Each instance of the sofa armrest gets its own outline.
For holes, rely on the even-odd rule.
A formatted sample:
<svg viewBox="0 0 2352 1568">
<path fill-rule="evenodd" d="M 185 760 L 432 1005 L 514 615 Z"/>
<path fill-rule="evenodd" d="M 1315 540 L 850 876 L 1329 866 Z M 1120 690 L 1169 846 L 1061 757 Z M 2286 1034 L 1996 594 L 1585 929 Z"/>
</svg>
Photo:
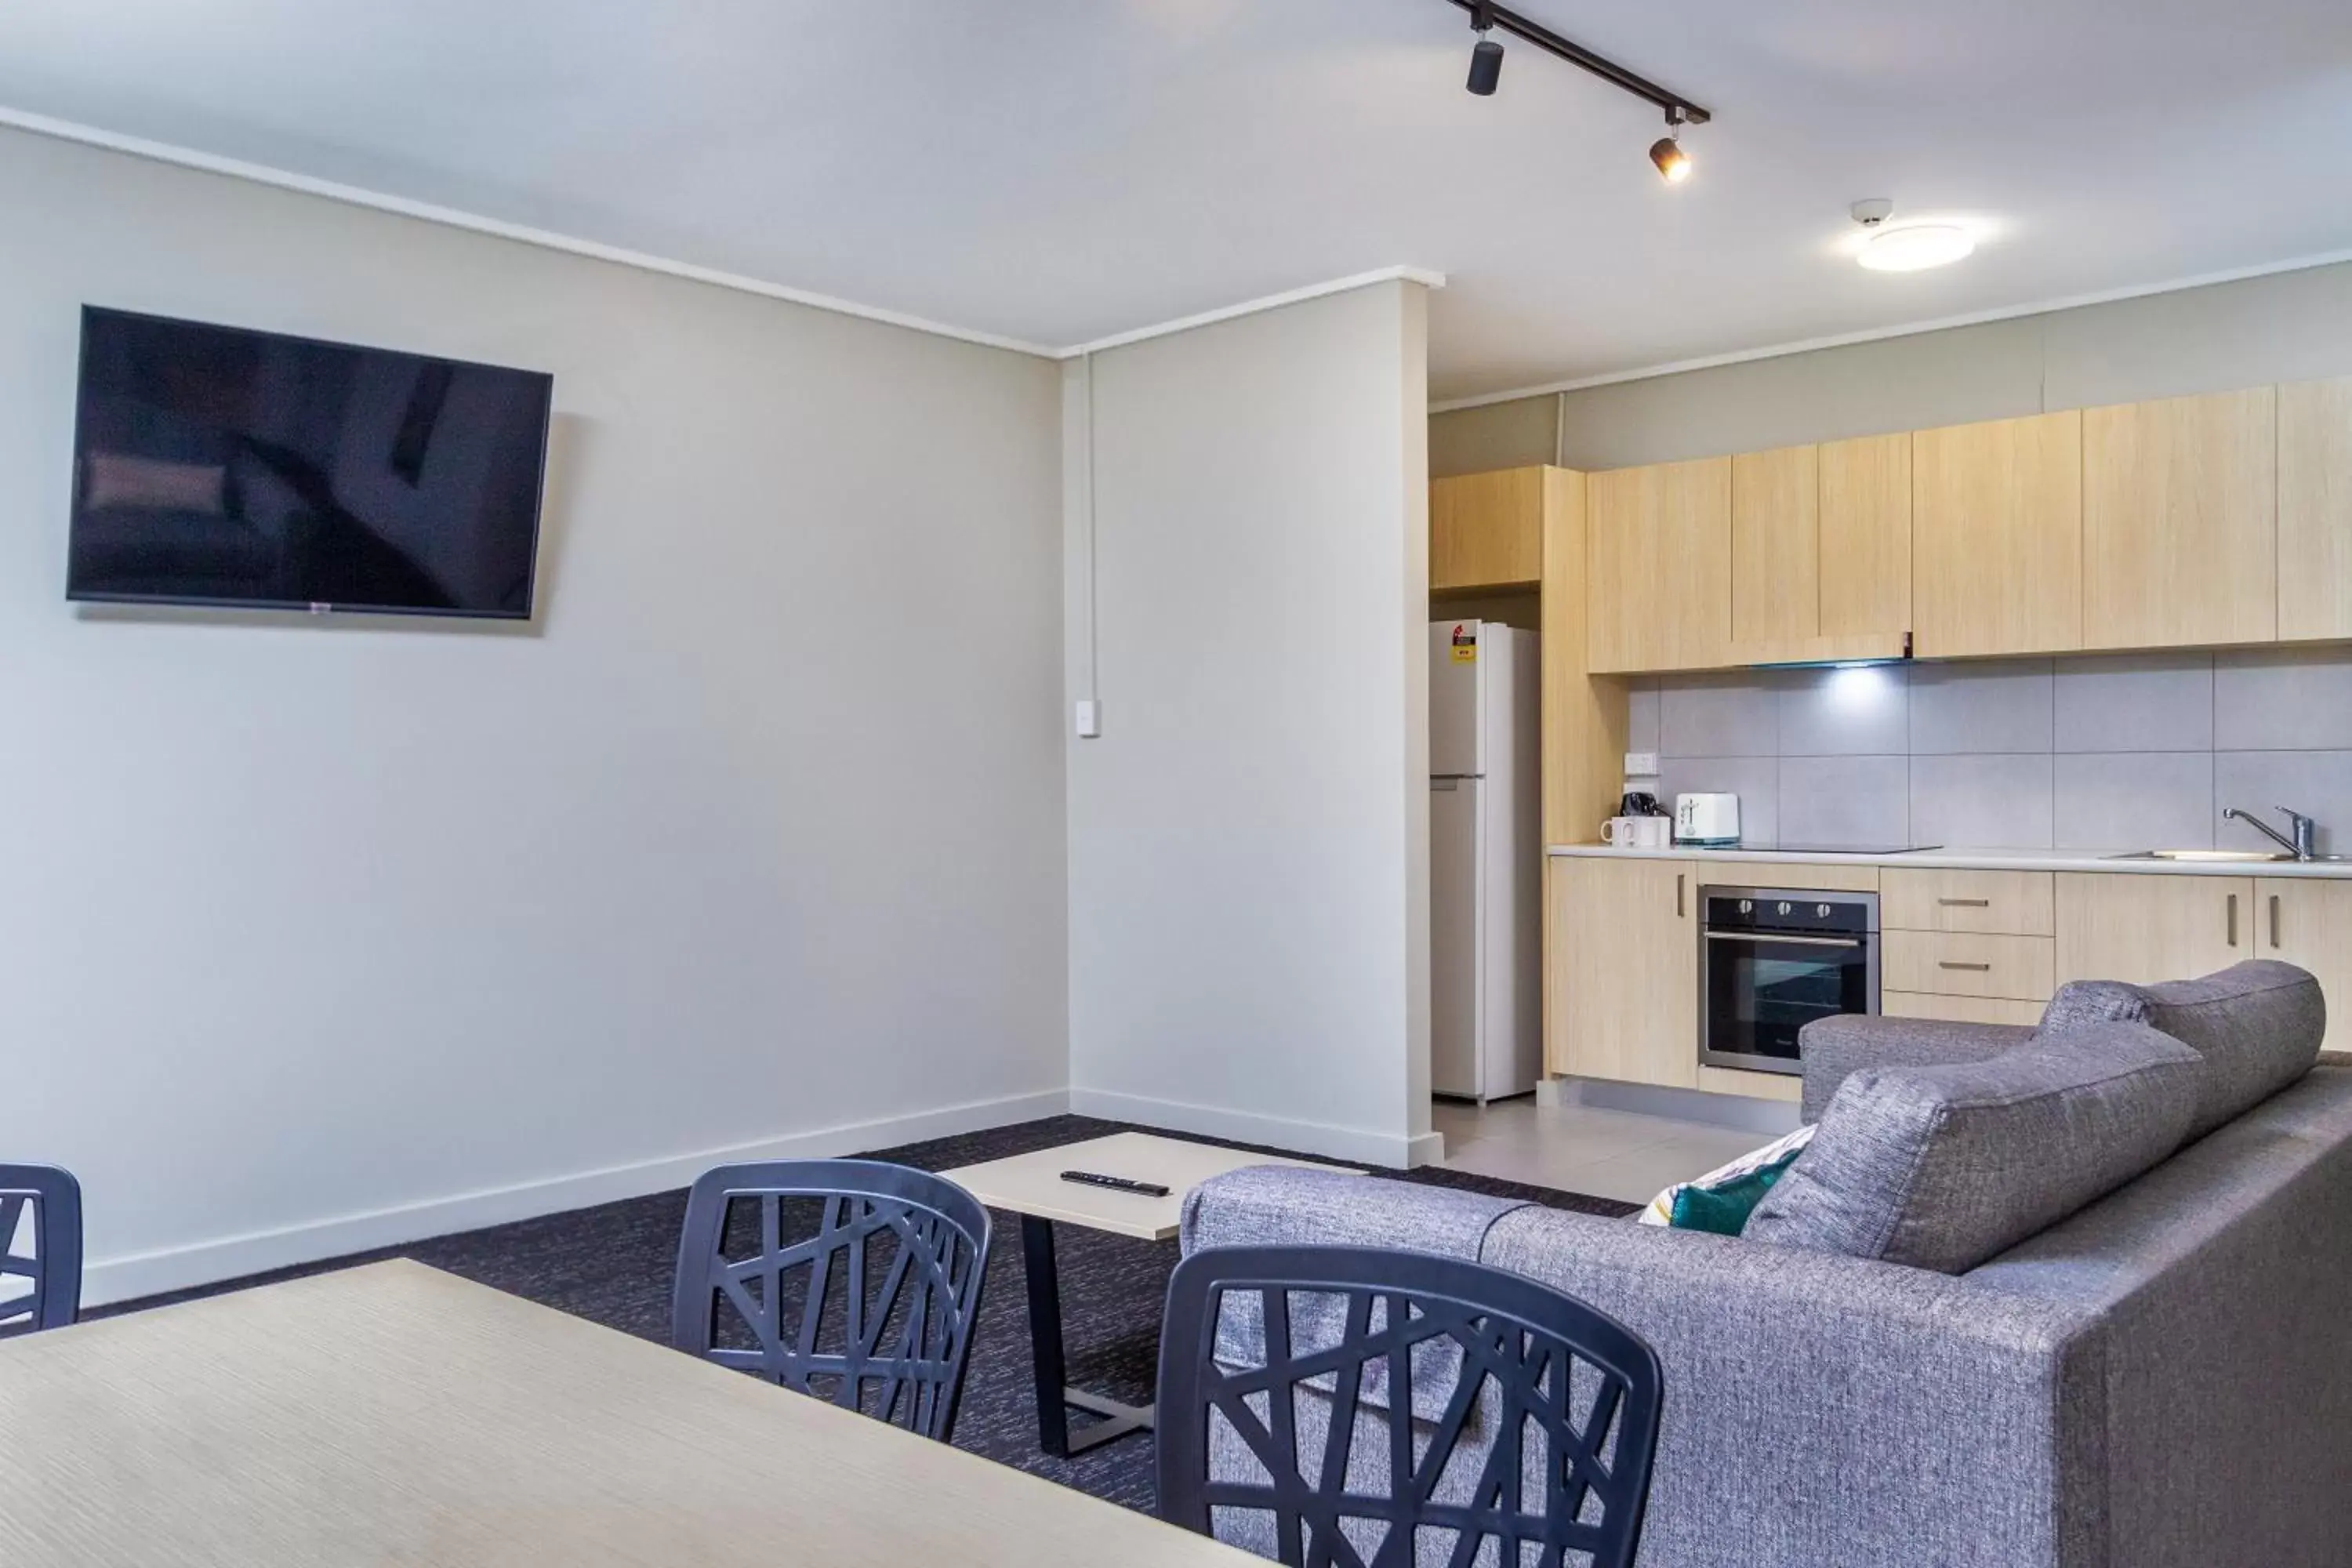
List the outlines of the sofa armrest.
<svg viewBox="0 0 2352 1568">
<path fill-rule="evenodd" d="M 1803 1081 L 1801 1113 L 1805 1122 L 1818 1121 L 1845 1078 L 1863 1068 L 1879 1067 L 1927 1067 L 1969 1063 L 2000 1055 L 2030 1040 L 2036 1031 L 2029 1026 L 1845 1015 L 1818 1020 L 1804 1026 L 1798 1038 Z"/>
<path fill-rule="evenodd" d="M 2107 1563 L 2102 1387 L 2105 1334 L 2096 1312 L 1900 1266 L 1532 1208 L 1496 1220 L 1483 1260 L 1551 1286 L 1606 1311 L 1652 1344 L 1664 1369 L 1665 1410 L 1641 1561 L 1679 1568 L 1798 1568 L 1799 1564 L 1935 1563 L 1944 1568 L 2066 1568 Z"/>
</svg>

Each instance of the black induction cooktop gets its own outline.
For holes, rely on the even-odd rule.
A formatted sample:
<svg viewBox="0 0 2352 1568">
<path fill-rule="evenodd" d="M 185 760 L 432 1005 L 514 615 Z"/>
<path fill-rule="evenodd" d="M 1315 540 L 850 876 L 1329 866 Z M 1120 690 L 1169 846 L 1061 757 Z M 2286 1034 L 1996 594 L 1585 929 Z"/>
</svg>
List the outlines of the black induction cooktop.
<svg viewBox="0 0 2352 1568">
<path fill-rule="evenodd" d="M 1870 857 L 1927 852 L 1941 848 L 1938 845 L 1861 846 L 1780 845 L 1773 852 L 1826 856 L 1840 855 Z"/>
</svg>

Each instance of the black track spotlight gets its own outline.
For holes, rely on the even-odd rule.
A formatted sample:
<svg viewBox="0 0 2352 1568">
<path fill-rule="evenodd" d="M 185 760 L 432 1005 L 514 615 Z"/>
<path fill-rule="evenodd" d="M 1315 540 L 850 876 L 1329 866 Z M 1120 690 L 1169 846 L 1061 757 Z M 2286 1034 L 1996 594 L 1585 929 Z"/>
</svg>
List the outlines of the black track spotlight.
<svg viewBox="0 0 2352 1568">
<path fill-rule="evenodd" d="M 1558 33 L 1496 0 L 1446 0 L 1468 14 L 1477 35 L 1466 86 L 1469 92 L 1482 97 L 1496 93 L 1505 50 L 1494 35 L 1506 34 L 1594 75 L 1627 93 L 1648 101 L 1664 111 L 1669 134 L 1651 146 L 1650 156 L 1662 177 L 1671 184 L 1686 182 L 1693 170 L 1692 160 L 1679 145 L 1679 129 L 1685 125 L 1706 125 L 1713 119 L 1707 110 Z"/>
<path fill-rule="evenodd" d="M 1505 53 L 1503 46 L 1492 37 L 1495 20 L 1489 5 L 1481 2 L 1471 5 L 1472 24 L 1478 35 L 1478 42 L 1475 44 L 1466 86 L 1471 94 L 1483 97 L 1494 95 L 1497 89 Z"/>
<path fill-rule="evenodd" d="M 1663 178 L 1669 184 L 1678 184 L 1686 181 L 1690 176 L 1693 165 L 1689 154 L 1680 147 L 1677 134 L 1656 141 L 1650 150 L 1649 156 Z"/>
<path fill-rule="evenodd" d="M 1490 39 L 1483 38 L 1475 45 L 1466 85 L 1469 92 L 1478 96 L 1493 96 L 1497 89 L 1505 52 L 1502 45 Z"/>
</svg>

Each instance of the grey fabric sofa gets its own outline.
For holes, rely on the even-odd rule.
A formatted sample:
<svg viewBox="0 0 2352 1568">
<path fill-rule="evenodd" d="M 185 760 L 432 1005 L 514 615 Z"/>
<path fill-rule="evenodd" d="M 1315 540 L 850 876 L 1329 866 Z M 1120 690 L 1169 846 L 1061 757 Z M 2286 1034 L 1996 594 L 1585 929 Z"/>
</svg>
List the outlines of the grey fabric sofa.
<svg viewBox="0 0 2352 1568">
<path fill-rule="evenodd" d="M 1310 1242 L 1333 1205 L 1402 1246 L 1416 1237 L 1549 1283 L 1606 1310 L 1650 1341 L 1665 1366 L 1667 1404 L 1641 1561 L 1646 1568 L 2338 1568 L 2352 1562 L 2352 1065 L 2313 1067 L 2112 1191 L 1961 1273 L 1499 1202 L 1465 1242 L 1461 1194 L 1318 1173 L 1247 1170 L 1203 1185 L 1188 1199 L 1186 1240 Z M 1916 1096 L 1933 1081 L 1982 1082 L 1981 1065 L 2024 1047 L 2063 1046 L 2066 1035 L 1864 1021 L 1805 1037 L 1809 1103 L 1850 1120 L 1884 1082 Z"/>
</svg>

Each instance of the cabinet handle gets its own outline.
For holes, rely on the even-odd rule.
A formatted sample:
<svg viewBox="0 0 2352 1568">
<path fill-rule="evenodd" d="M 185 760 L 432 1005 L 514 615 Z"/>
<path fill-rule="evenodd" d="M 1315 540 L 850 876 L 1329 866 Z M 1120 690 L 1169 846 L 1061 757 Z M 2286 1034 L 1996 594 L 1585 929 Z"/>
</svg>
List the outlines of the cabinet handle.
<svg viewBox="0 0 2352 1568">
<path fill-rule="evenodd" d="M 2273 950 L 2281 948 L 2281 897 L 2273 893 L 2268 900 L 2268 911 L 2270 944 Z"/>
<path fill-rule="evenodd" d="M 1685 889 L 1686 874 L 1678 874 L 1676 881 L 1676 918 L 1684 918 L 1685 914 Z"/>
<path fill-rule="evenodd" d="M 1939 898 L 1937 901 L 1940 906 L 1947 907 L 1979 908 L 1989 908 L 1991 900 L 1986 898 L 1965 899 L 1959 898 Z"/>
<path fill-rule="evenodd" d="M 1939 969 L 1952 971 L 1990 972 L 1992 966 L 1989 962 L 1973 963 L 1969 962 L 1939 961 Z"/>
<path fill-rule="evenodd" d="M 2232 892 L 2227 898 L 2227 944 L 2233 949 L 2239 945 L 2239 896 Z"/>
</svg>

